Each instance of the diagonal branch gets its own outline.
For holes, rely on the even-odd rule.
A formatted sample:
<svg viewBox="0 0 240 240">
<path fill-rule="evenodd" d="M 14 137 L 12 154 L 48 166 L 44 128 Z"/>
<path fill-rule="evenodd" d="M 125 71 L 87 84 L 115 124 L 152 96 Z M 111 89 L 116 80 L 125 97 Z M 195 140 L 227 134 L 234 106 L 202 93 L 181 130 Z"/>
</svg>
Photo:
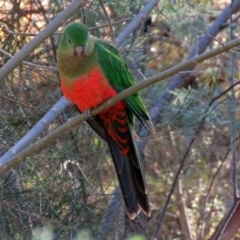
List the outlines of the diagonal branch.
<svg viewBox="0 0 240 240">
<path fill-rule="evenodd" d="M 42 119 L 40 119 L 30 131 L 23 137 L 7 152 L 4 155 L 0 160 L 0 166 L 1 166 L 8 162 L 8 160 L 18 153 L 24 149 L 36 139 L 36 137 L 40 135 L 48 126 L 62 111 L 66 106 L 67 106 L 71 104 L 67 101 L 65 97 L 62 97 L 45 115 Z"/>
<path fill-rule="evenodd" d="M 197 45 L 193 48 L 188 57 L 186 61 L 194 57 L 203 53 L 212 42 L 215 36 L 222 30 L 224 25 L 226 24 L 229 19 L 230 15 L 229 13 L 236 13 L 240 8 L 240 0 L 235 0 L 231 8 L 231 4 L 226 7 L 209 28 L 205 34 L 201 36 L 199 40 Z M 180 73 L 175 76 L 170 82 L 166 88 L 159 96 L 156 100 L 157 104 L 151 108 L 150 115 L 152 120 L 154 124 L 161 122 L 161 115 L 168 104 L 169 104 L 173 97 L 171 91 L 176 88 L 180 88 L 184 85 L 187 78 L 190 70 L 191 71 L 197 66 L 197 62 L 185 69 L 186 73 Z M 151 133 L 147 129 L 143 129 L 139 124 L 137 131 L 140 136 L 146 138 Z M 143 149 L 147 141 L 142 141 L 140 144 L 139 149 Z"/>
<path fill-rule="evenodd" d="M 205 112 L 205 113 L 201 119 L 199 124 L 196 130 L 194 135 L 191 139 L 185 152 L 180 162 L 179 168 L 178 169 L 173 180 L 171 187 L 165 202 L 163 209 L 160 214 L 159 218 L 155 232 L 155 236 L 154 234 L 155 239 L 159 239 L 160 234 L 161 230 L 161 226 L 166 212 L 171 199 L 171 197 L 177 184 L 179 177 L 184 166 L 185 160 L 186 160 L 193 145 L 200 132 L 201 128 L 204 123 L 208 113 L 212 108 L 213 103 L 223 95 L 223 93 L 220 93 L 213 99 L 209 102 L 208 107 Z M 233 205 L 227 219 L 230 219 L 231 214 L 233 213 L 236 208 L 237 205 L 234 205 L 233 203 Z M 231 89 L 229 90 L 231 90 L 237 85 L 231 85 Z M 238 199 L 234 199 L 236 203 L 237 200 Z M 219 238 L 215 238 L 214 240 L 216 239 L 217 240 Z M 238 81 L 238 85 L 240 82 L 240 81 Z M 222 91 L 225 92 L 226 94 L 226 91 Z"/>
<path fill-rule="evenodd" d="M 127 27 L 119 34 L 116 40 L 115 45 L 117 47 L 119 47 L 122 43 L 129 35 L 131 33 L 139 27 L 139 26 L 145 19 L 149 14 L 152 10 L 158 4 L 159 0 L 149 0 L 142 10 L 134 17 L 133 21 L 131 21 Z"/>
<path fill-rule="evenodd" d="M 224 52 L 226 52 L 235 47 L 240 45 L 240 39 L 235 39 L 217 48 L 207 52 L 199 56 L 196 56 L 179 64 L 152 77 L 145 81 L 143 81 L 123 91 L 118 94 L 91 111 L 91 115 L 94 116 L 99 113 L 105 109 L 110 107 L 133 94 L 158 82 L 172 76 L 181 71 L 196 64 L 213 57 Z M 86 113 L 85 113 L 73 118 L 47 136 L 43 138 L 26 149 L 19 153 L 11 159 L 6 159 L 4 155 L 0 160 L 0 174 L 2 174 L 18 163 L 19 163 L 28 156 L 40 150 L 48 144 L 56 139 L 65 132 L 72 128 L 77 126 L 88 118 Z"/>
<path fill-rule="evenodd" d="M 35 140 L 35 139 L 43 130 L 47 128 L 50 123 L 54 120 L 65 107 L 69 104 L 64 97 L 58 101 L 40 121 L 21 139 L 0 159 L 0 166 L 2 166 L 11 158 L 27 147 L 31 143 Z M 116 40 L 115 47 L 119 47 L 122 43 L 131 33 L 131 31 L 134 31 L 136 27 L 138 27 L 142 20 L 143 16 L 147 16 L 157 3 L 158 1 L 154 0 L 150 0 L 140 12 L 140 13 L 135 16 L 131 22 L 128 27 L 127 27 L 121 32 Z M 16 60 L 21 52 L 24 53 L 24 49 L 28 49 L 29 53 L 35 48 L 30 47 L 36 47 L 36 39 L 43 41 L 46 38 L 53 32 L 49 30 L 54 28 L 47 26 L 44 30 L 33 38 L 33 40 L 26 44 L 22 50 L 4 65 L 2 69 L 0 69 L 0 80 L 1 78 L 1 74 L 3 74 L 2 70 L 3 68 L 8 69 L 8 63 L 11 62 L 20 64 L 22 62 Z M 56 25 L 56 20 L 57 18 L 59 22 L 59 17 L 61 17 L 63 21 L 67 19 L 62 18 L 61 16 L 64 12 L 64 16 L 73 8 L 69 6 L 69 7 L 49 24 Z M 5 72 L 6 76 L 10 71 Z M 76 7 L 76 3 L 74 2 L 74 6 Z M 10 67 L 14 67 L 13 63 Z M 67 13 L 66 12 L 67 9 L 69 9 Z M 27 52 L 24 56 L 26 56 Z"/>
<path fill-rule="evenodd" d="M 114 31 L 112 26 L 111 21 L 108 14 L 106 9 L 102 1 L 103 0 L 99 0 L 99 2 L 103 11 L 104 14 L 108 23 L 108 26 L 110 30 L 111 38 L 112 42 L 115 42 L 115 38 Z"/>
<path fill-rule="evenodd" d="M 2 80 L 3 81 L 5 77 L 19 65 L 33 50 L 37 47 L 48 37 L 62 25 L 74 12 L 86 2 L 86 0 L 74 0 L 73 3 L 62 12 L 54 19 L 38 34 L 29 42 L 11 59 L 0 69 L 0 81 Z"/>
</svg>

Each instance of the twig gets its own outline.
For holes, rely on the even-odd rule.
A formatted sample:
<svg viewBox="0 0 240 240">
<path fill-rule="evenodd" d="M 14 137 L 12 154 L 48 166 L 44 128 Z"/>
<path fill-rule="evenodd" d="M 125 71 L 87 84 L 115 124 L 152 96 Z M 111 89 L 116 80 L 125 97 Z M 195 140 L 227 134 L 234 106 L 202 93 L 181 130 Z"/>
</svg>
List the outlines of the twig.
<svg viewBox="0 0 240 240">
<path fill-rule="evenodd" d="M 89 0 L 83 5 L 87 8 L 91 8 L 92 4 L 93 4 L 94 0 Z"/>
<path fill-rule="evenodd" d="M 20 100 L 13 99 L 0 93 L 0 98 L 5 99 L 3 100 L 8 100 L 8 101 L 17 103 L 19 105 L 23 106 L 27 108 L 32 109 L 34 108 L 30 103 L 24 102 Z"/>
<path fill-rule="evenodd" d="M 77 167 L 86 181 L 88 184 L 89 182 L 89 186 L 90 184 L 92 188 L 96 190 L 96 187 L 93 185 L 92 184 L 84 173 L 80 164 L 80 163 L 75 160 L 69 160 L 71 159 L 67 160 L 66 160 L 63 165 L 64 170 L 66 170 L 67 171 L 70 178 L 75 180 L 73 181 L 75 182 L 79 181 L 75 178 L 70 170 L 68 170 L 68 165 L 71 164 L 77 166 Z M 76 188 L 78 188 L 80 184 L 77 184 Z"/>
<path fill-rule="evenodd" d="M 25 61 L 24 61 L 21 63 L 32 67 L 46 69 L 46 70 L 55 71 L 55 72 L 59 70 L 55 67 L 50 67 L 37 64 Z M 2 49 L 0 49 L 0 53 L 1 52 L 10 58 L 11 58 L 15 57 Z"/>
<path fill-rule="evenodd" d="M 91 111 L 91 113 L 93 116 L 97 114 L 129 96 L 151 85 L 167 78 L 174 75 L 180 71 L 185 69 L 190 66 L 203 61 L 219 54 L 225 52 L 234 47 L 240 45 L 240 39 L 235 39 L 237 40 L 230 41 L 224 45 L 205 53 L 201 55 L 185 61 L 165 71 L 135 85 L 123 91 L 118 94 Z M 79 116 L 75 117 L 57 129 L 47 136 L 43 138 L 26 149 L 18 154 L 19 148 L 13 151 L 10 149 L 7 153 L 11 155 L 6 158 L 6 153 L 0 160 L 0 174 L 2 174 L 9 169 L 14 165 L 22 161 L 26 157 L 33 153 L 38 151 L 48 144 L 52 141 L 56 139 L 62 134 L 70 129 L 70 128 L 78 126 L 83 121 L 87 120 L 87 114 L 82 114 Z M 65 101 L 65 106 L 61 106 L 61 111 L 67 104 Z M 23 145 L 21 144 L 20 151 L 22 150 Z M 24 138 L 28 139 L 27 134 Z M 35 138 L 30 141 L 31 143 Z M 33 137 L 37 137 L 34 134 Z M 54 118 L 57 116 L 55 114 Z M 16 156 L 13 155 L 17 154 Z M 12 148 L 15 149 L 15 147 Z"/>
<path fill-rule="evenodd" d="M 119 25 L 120 23 L 132 21 L 134 19 L 132 18 L 123 18 L 123 19 L 113 22 L 111 22 L 111 25 L 114 26 L 115 25 Z M 110 26 L 107 24 L 103 25 L 101 25 L 96 27 L 92 27 L 88 28 L 89 31 L 98 30 L 96 29 L 104 28 Z"/>
<path fill-rule="evenodd" d="M 144 7 L 133 19 L 124 29 L 118 36 L 115 41 L 115 47 L 118 48 L 131 33 L 139 26 L 146 16 L 150 15 L 149 14 L 156 5 L 158 4 L 159 0 L 149 0 Z M 111 201 L 115 202 L 115 201 L 119 202 L 119 199 L 117 195 L 113 195 L 113 200 Z M 104 219 L 108 216 L 106 214 L 102 220 L 102 224 L 108 221 L 108 219 Z M 116 190 L 117 192 L 116 188 L 120 188 L 116 186 L 114 193 Z M 105 227 L 103 226 L 102 226 L 103 228 Z M 110 204 L 109 207 L 111 206 Z M 122 207 L 122 204 L 121 205 Z"/>
<path fill-rule="evenodd" d="M 109 17 L 105 7 L 102 1 L 103 0 L 99 0 L 99 2 L 103 11 L 105 16 L 108 23 L 108 27 L 109 27 L 112 39 L 112 42 L 115 42 L 115 37 L 113 29 L 110 18 Z"/>
<path fill-rule="evenodd" d="M 0 167 L 4 165 L 8 160 L 28 146 L 31 142 L 33 142 L 35 138 L 39 135 L 39 130 L 36 124 L 31 130 L 31 135 L 29 135 L 30 132 L 25 136 L 23 140 L 22 139 L 11 149 L 0 159 Z M 117 42 L 115 46 L 118 47 L 120 46 L 124 39 L 124 37 L 127 37 L 131 32 L 129 28 L 126 30 L 125 28 L 123 31 L 119 36 L 120 36 L 120 38 Z M 46 127 L 57 117 L 59 113 L 58 114 L 54 114 L 51 119 L 45 118 L 49 112 L 50 114 L 52 110 L 50 110 L 38 123 L 44 122 Z M 151 6 L 154 7 L 154 6 L 151 1 L 149 1 L 140 13 L 144 14 L 148 14 L 151 10 Z M 140 14 L 136 15 L 132 21 L 129 25 L 131 26 L 135 24 L 139 21 L 139 15 Z M 61 110 L 63 110 L 67 105 L 67 103 L 60 105 L 62 106 Z M 61 102 L 61 98 L 55 106 Z M 44 29 L 42 32 L 46 32 Z M 0 77 L 1 75 L 1 69 L 0 71 Z M 14 59 L 17 55 L 13 57 Z M 44 38 L 42 38 L 43 42 Z M 68 8 L 64 11 L 65 12 Z M 49 27 L 45 27 L 48 28 L 49 30 Z M 35 36 L 38 37 L 39 35 Z M 45 36 L 48 37 L 48 36 L 49 35 Z M 55 107 L 51 108 L 54 109 L 54 108 Z M 60 14 L 59 17 L 61 16 Z M 35 131 L 35 136 L 34 134 Z"/>
<path fill-rule="evenodd" d="M 128 25 L 127 26 L 124 30 L 116 39 L 115 46 L 118 47 L 120 46 L 122 42 L 126 39 L 130 32 L 131 34 L 141 23 L 145 18 L 145 17 L 149 15 L 149 14 L 156 5 L 158 4 L 159 0 L 149 0 L 142 10 L 135 16 L 132 22 Z"/>
<path fill-rule="evenodd" d="M 49 24 L 49 20 L 47 16 L 46 15 L 46 11 L 43 6 L 41 1 L 39 0 L 34 0 L 33 3 L 34 1 L 34 5 L 38 5 L 38 9 L 39 9 L 41 13 L 42 11 L 42 15 L 46 23 Z M 52 47 L 53 54 L 55 62 L 56 60 L 57 62 L 57 55 L 56 48 L 54 43 L 54 39 L 52 35 L 49 36 Z"/>
<path fill-rule="evenodd" d="M 182 188 L 181 179 L 179 179 L 176 184 L 175 194 L 175 198 L 179 201 L 178 207 L 179 215 L 179 219 L 183 234 L 186 237 L 183 239 L 190 240 L 192 239 L 192 235 L 191 233 L 186 209 L 185 202 L 182 195 Z M 169 140 L 170 146 L 170 158 L 172 159 L 174 166 L 177 166 L 178 165 L 179 155 L 177 152 L 177 146 L 175 137 L 173 133 L 173 132 L 170 131 L 170 126 L 169 128 L 169 132 L 170 142 Z"/>
<path fill-rule="evenodd" d="M 207 116 L 207 114 L 211 109 L 211 107 L 214 102 L 215 101 L 211 101 L 208 106 L 203 117 L 202 117 L 200 122 L 196 130 L 193 138 L 191 139 L 187 149 L 185 152 L 184 156 L 183 156 L 181 161 L 177 172 L 174 178 L 171 188 L 169 192 L 163 208 L 161 212 L 157 226 L 155 232 L 155 236 L 154 234 L 155 239 L 159 239 L 159 238 L 161 227 L 162 222 L 168 206 L 172 195 L 176 186 L 177 182 L 184 165 L 186 159 L 196 138 L 198 135 Z M 222 93 L 215 97 L 215 100 L 222 96 Z M 232 88 L 234 87 L 233 85 Z M 235 207 L 233 210 L 234 211 Z"/>
<path fill-rule="evenodd" d="M 223 96 L 229 91 L 236 86 L 240 84 L 240 81 L 238 81 L 234 83 L 218 95 L 216 97 L 212 98 L 212 99 L 209 104 L 210 105 L 212 105 L 213 101 L 214 103 L 215 101 Z"/>
<path fill-rule="evenodd" d="M 236 100 L 234 88 L 232 88 L 231 91 L 231 98 L 232 102 L 231 107 L 231 136 L 232 156 L 232 179 L 233 195 L 233 199 L 238 198 L 238 188 L 237 181 L 238 183 L 237 174 L 237 167 L 236 148 L 236 120 L 235 122 L 236 114 L 237 102 Z M 235 57 L 234 53 L 231 52 L 230 55 L 230 84 L 231 86 L 234 82 L 234 69 Z M 231 10 L 230 15 L 230 34 L 231 40 L 234 40 L 235 39 L 233 31 L 232 18 Z M 232 11 L 233 1 L 233 0 L 232 0 L 231 9 Z"/>
<path fill-rule="evenodd" d="M 206 210 L 206 206 L 209 198 L 210 196 L 211 189 L 216 176 L 221 168 L 223 163 L 225 160 L 229 152 L 230 151 L 228 151 L 220 165 L 215 174 L 213 174 L 209 188 L 207 194 L 204 204 L 203 210 L 202 223 L 201 231 L 200 235 L 200 239 L 202 240 L 204 239 L 205 229 Z M 214 91 L 215 93 L 216 82 L 214 82 L 214 84 L 212 94 L 212 100 L 210 104 L 214 104 L 212 103 L 219 98 L 219 95 L 213 101 Z M 217 67 L 217 71 L 215 77 L 216 78 L 217 78 L 219 70 L 219 64 Z M 223 96 L 224 91 L 220 95 Z M 212 171 L 211 172 L 212 174 Z"/>
<path fill-rule="evenodd" d="M 201 37 L 198 42 L 198 45 L 195 46 L 190 53 L 186 61 L 198 55 L 202 54 L 211 43 L 216 35 L 222 30 L 222 26 L 229 20 L 229 13 L 231 10 L 233 14 L 238 11 L 240 7 L 240 1 L 234 1 L 233 7 L 231 9 L 231 5 L 228 5 L 216 19 L 212 25 L 211 25 L 207 31 L 208 32 Z M 182 87 L 185 83 L 185 82 L 189 75 L 188 73 L 184 74 L 177 74 L 170 82 L 163 92 L 160 94 L 158 99 L 156 99 L 157 104 L 150 110 L 150 115 L 153 123 L 156 124 L 161 121 L 161 115 L 164 110 L 173 97 L 172 93 L 171 93 L 173 89 Z M 145 129 L 139 124 L 137 132 L 140 137 L 145 137 L 149 136 L 149 130 Z M 148 141 L 142 141 L 139 145 L 139 149 L 143 149 L 147 142 Z M 197 63 L 184 70 L 187 71 L 191 71 L 196 67 Z"/>
<path fill-rule="evenodd" d="M 32 213 L 22 210 L 23 209 L 13 207 L 12 205 L 5 202 L 1 202 L 0 205 L 3 205 L 5 210 L 7 209 L 5 208 L 8 208 L 14 210 L 19 213 L 26 215 L 32 218 L 40 220 L 46 224 L 50 223 L 49 222 L 49 218 L 47 218 L 43 216 L 38 215 L 34 213 Z M 58 226 L 63 229 L 67 230 L 72 229 L 71 227 L 64 225 L 60 223 L 55 220 L 51 220 L 51 223 L 57 226 Z"/>
<path fill-rule="evenodd" d="M 185 161 L 188 156 L 189 153 L 195 140 L 198 135 L 202 125 L 206 117 L 203 117 L 201 121 L 198 128 L 197 129 L 194 136 L 191 140 L 183 156 L 179 166 L 178 171 L 177 171 L 172 184 L 166 200 L 163 208 L 161 211 L 161 213 L 158 222 L 155 232 L 154 237 L 155 240 L 159 239 L 160 232 L 162 223 L 166 212 L 172 195 L 176 186 L 177 183 L 182 170 L 184 166 Z"/>
<path fill-rule="evenodd" d="M 231 208 L 223 220 L 216 232 L 214 239 L 220 239 L 227 225 L 235 211 L 236 207 L 237 207 L 239 202 L 238 194 L 238 190 L 237 181 L 238 183 L 237 174 L 237 168 L 236 147 L 236 139 L 235 124 L 236 110 L 237 104 L 235 96 L 235 92 L 234 89 L 231 89 L 231 99 L 232 103 L 231 108 L 231 138 L 232 158 L 232 178 L 233 198 L 233 203 Z M 230 83 L 232 86 L 234 79 L 234 62 L 235 58 L 233 53 L 231 53 L 230 58 Z M 234 38 L 232 26 L 232 10 L 234 2 L 233 0 L 232 0 L 231 4 L 231 8 L 229 12 L 230 18 L 230 36 L 232 40 Z"/>
<path fill-rule="evenodd" d="M 36 137 L 44 131 L 48 126 L 60 113 L 69 103 L 63 96 L 48 112 L 41 120 L 39 120 L 37 124 L 22 138 L 6 153 L 4 155 L 0 160 L 0 166 L 3 166 L 8 160 L 21 151 L 27 146 L 34 141 Z"/>
<path fill-rule="evenodd" d="M 216 38 L 207 33 L 205 33 L 215 41 L 222 45 L 224 45 L 224 43 Z M 234 51 L 232 52 L 235 53 L 239 54 L 239 53 L 233 50 L 230 50 L 230 52 Z"/>
<path fill-rule="evenodd" d="M 4 29 L 8 34 L 12 35 L 16 35 L 31 36 L 35 36 L 38 34 L 36 33 L 31 33 L 15 32 L 5 28 L 4 26 Z M 121 24 L 120 23 L 132 21 L 134 19 L 130 17 L 128 18 L 124 18 L 120 20 L 112 22 L 111 23 L 112 26 L 117 25 Z M 109 24 L 104 24 L 106 25 L 102 25 L 94 27 L 89 27 L 88 29 L 90 32 L 98 29 L 105 28 L 109 26 Z M 62 32 L 56 32 L 52 33 L 52 35 L 61 35 L 64 33 Z"/>
<path fill-rule="evenodd" d="M 220 170 L 230 151 L 229 149 L 226 154 L 221 163 L 217 169 L 217 170 L 212 177 L 209 188 L 208 189 L 207 195 L 204 203 L 204 208 L 202 220 L 202 224 L 201 235 L 200 239 L 203 240 L 204 240 L 204 237 L 205 223 L 206 207 L 208 200 L 210 196 L 210 194 L 214 181 Z"/>
<path fill-rule="evenodd" d="M 76 10 L 86 2 L 86 0 L 74 0 L 71 5 L 70 5 L 62 12 L 52 21 L 50 22 L 46 28 L 45 28 L 29 42 L 12 58 L 0 69 L 0 81 L 3 81 L 7 75 L 11 72 L 39 45 L 65 22 Z"/>
<path fill-rule="evenodd" d="M 222 27 L 222 29 L 228 27 L 229 25 L 230 24 L 234 23 L 232 22 L 237 22 L 239 20 L 240 16 L 240 14 L 239 14 L 233 19 L 232 20 L 230 23 L 223 24 Z"/>
</svg>

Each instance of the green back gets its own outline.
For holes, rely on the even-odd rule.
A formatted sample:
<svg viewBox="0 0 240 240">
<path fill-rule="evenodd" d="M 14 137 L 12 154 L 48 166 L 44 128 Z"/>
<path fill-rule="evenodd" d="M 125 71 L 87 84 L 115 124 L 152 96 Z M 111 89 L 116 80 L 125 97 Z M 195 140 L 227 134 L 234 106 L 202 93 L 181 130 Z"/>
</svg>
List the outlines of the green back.
<svg viewBox="0 0 240 240">
<path fill-rule="evenodd" d="M 96 38 L 95 39 L 95 50 L 97 53 L 100 65 L 104 73 L 109 80 L 111 85 L 112 85 L 118 93 L 134 85 L 135 81 L 124 60 L 118 50 L 108 43 Z M 149 121 L 149 116 L 145 107 L 138 93 L 136 93 L 125 99 L 125 101 L 130 110 L 128 112 L 129 122 L 132 126 L 133 122 L 133 117 L 132 113 L 144 124 L 148 119 Z"/>
</svg>

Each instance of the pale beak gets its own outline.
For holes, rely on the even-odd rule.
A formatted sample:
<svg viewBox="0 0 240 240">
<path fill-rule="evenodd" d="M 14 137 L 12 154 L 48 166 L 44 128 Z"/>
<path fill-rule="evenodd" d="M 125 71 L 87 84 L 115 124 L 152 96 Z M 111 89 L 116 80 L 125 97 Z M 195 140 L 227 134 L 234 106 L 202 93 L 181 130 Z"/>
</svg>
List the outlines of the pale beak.
<svg viewBox="0 0 240 240">
<path fill-rule="evenodd" d="M 81 56 L 83 53 L 83 48 L 84 50 L 83 46 L 76 46 L 75 49 L 75 53 L 79 56 Z"/>
</svg>

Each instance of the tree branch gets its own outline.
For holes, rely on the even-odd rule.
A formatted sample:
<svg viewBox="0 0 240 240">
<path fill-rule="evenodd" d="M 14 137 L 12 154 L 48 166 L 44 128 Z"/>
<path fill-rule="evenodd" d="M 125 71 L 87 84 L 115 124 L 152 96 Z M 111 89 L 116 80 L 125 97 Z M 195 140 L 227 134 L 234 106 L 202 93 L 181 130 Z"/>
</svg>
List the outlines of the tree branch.
<svg viewBox="0 0 240 240">
<path fill-rule="evenodd" d="M 229 14 L 230 12 L 234 13 L 238 11 L 240 7 L 240 0 L 235 0 L 231 9 L 231 4 L 227 6 L 217 18 L 207 31 L 199 40 L 197 45 L 193 48 L 188 57 L 186 61 L 194 57 L 203 53 L 206 49 L 212 42 L 214 38 L 223 28 L 222 26 L 228 21 L 230 16 Z M 171 91 L 176 88 L 180 88 L 184 85 L 189 73 L 184 74 L 180 73 L 174 77 L 170 82 L 164 91 L 160 94 L 156 104 L 154 107 L 152 107 L 149 113 L 154 124 L 161 122 L 161 115 L 162 113 L 173 97 Z M 148 129 L 144 129 L 140 124 L 137 130 L 138 135 L 142 137 L 147 138 L 150 133 Z M 197 62 L 185 69 L 185 71 L 191 71 L 197 66 Z M 139 149 L 143 149 L 147 141 L 142 141 L 139 146 Z"/>
<path fill-rule="evenodd" d="M 231 131 L 231 137 L 232 157 L 232 179 L 233 195 L 233 199 L 237 198 L 238 196 L 238 186 L 237 181 L 238 183 L 237 174 L 237 165 L 236 146 L 236 117 L 237 101 L 235 95 L 235 91 L 232 87 L 231 92 L 231 114 L 231 121 L 230 125 Z M 230 80 L 229 78 L 230 85 L 234 84 L 234 78 L 235 70 L 234 72 L 235 60 L 235 55 L 232 51 L 230 54 Z M 234 33 L 233 32 L 232 17 L 231 10 L 230 15 L 230 34 L 231 40 L 235 39 Z M 231 8 L 233 5 L 234 1 L 232 0 Z"/>
<path fill-rule="evenodd" d="M 155 239 L 159 239 L 160 232 L 161 230 L 161 226 L 170 201 L 172 195 L 177 184 L 179 177 L 184 166 L 185 161 L 196 139 L 199 134 L 200 130 L 202 127 L 203 123 L 204 123 L 209 111 L 210 111 L 213 104 L 217 99 L 222 96 L 222 93 L 219 94 L 219 95 L 214 98 L 214 102 L 213 100 L 209 102 L 208 107 L 205 112 L 205 113 L 201 119 L 199 124 L 196 130 L 194 135 L 190 141 L 188 146 L 181 161 L 180 160 L 180 164 L 175 176 L 166 200 L 163 208 L 160 215 L 156 229 L 154 235 Z M 226 223 L 222 223 L 225 224 L 227 224 L 227 220 L 230 219 L 231 215 L 232 215 L 236 208 L 236 203 L 237 199 L 234 199 L 234 203 L 231 208 L 226 218 Z M 232 85 L 231 88 L 232 89 L 237 85 Z M 217 240 L 219 238 L 214 238 L 214 240 L 216 239 Z M 240 81 L 237 83 L 240 84 Z"/>
<path fill-rule="evenodd" d="M 114 31 L 112 26 L 111 21 L 109 17 L 106 9 L 102 1 L 103 0 L 99 0 L 99 2 L 103 11 L 104 14 L 108 23 L 108 26 L 110 30 L 112 43 L 113 42 L 115 42 L 115 38 Z"/>
<path fill-rule="evenodd" d="M 134 17 L 133 21 L 131 21 L 127 27 L 119 34 L 116 40 L 115 46 L 118 47 L 122 44 L 122 43 L 129 35 L 131 33 L 136 29 L 138 28 L 138 27 L 144 20 L 149 14 L 152 10 L 158 4 L 159 0 L 149 0 L 142 10 Z"/>
<path fill-rule="evenodd" d="M 181 71 L 191 66 L 213 57 L 219 54 L 227 51 L 234 47 L 240 45 L 240 39 L 229 41 L 229 42 L 217 48 L 203 54 L 199 56 L 196 56 L 179 64 L 152 77 L 145 81 L 143 81 L 123 91 L 118 94 L 91 111 L 92 117 L 99 113 L 103 111 L 103 110 L 112 106 L 118 102 L 141 90 L 150 86 L 153 84 L 172 76 Z M 40 150 L 48 144 L 56 139 L 65 132 L 72 128 L 77 126 L 88 118 L 86 113 L 85 113 L 73 118 L 63 125 L 48 135 L 21 152 L 17 154 L 17 151 L 12 153 L 17 155 L 10 159 L 6 158 L 5 155 L 0 159 L 0 174 L 2 174 L 18 163 L 19 163 L 28 156 Z M 12 152 L 11 149 L 7 152 Z"/>
<path fill-rule="evenodd" d="M 48 126 L 60 113 L 66 106 L 70 105 L 69 101 L 66 100 L 66 98 L 62 97 L 45 115 L 42 119 L 38 121 L 32 129 L 23 137 L 7 152 L 0 159 L 0 166 L 2 166 L 8 162 L 10 158 L 11 158 L 18 153 L 24 149 L 31 143 L 35 140 L 37 136 L 43 132 Z"/>
<path fill-rule="evenodd" d="M 12 58 L 0 69 L 0 81 L 3 81 L 5 77 L 19 65 L 33 50 L 37 47 L 48 37 L 62 25 L 74 12 L 86 2 L 86 0 L 74 0 L 73 3 L 62 12 L 54 19 L 38 34 L 29 42 Z"/>
</svg>

